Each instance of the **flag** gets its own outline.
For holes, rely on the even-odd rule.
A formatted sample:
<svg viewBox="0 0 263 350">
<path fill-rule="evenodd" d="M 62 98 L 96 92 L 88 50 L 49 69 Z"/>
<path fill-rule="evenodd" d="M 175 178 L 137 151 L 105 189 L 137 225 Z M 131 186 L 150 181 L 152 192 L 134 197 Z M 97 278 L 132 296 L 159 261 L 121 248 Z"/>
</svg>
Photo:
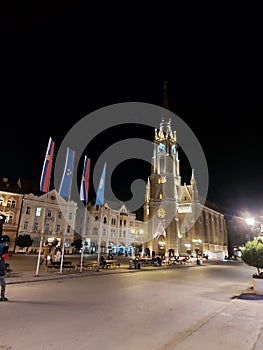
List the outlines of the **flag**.
<svg viewBox="0 0 263 350">
<path fill-rule="evenodd" d="M 42 172 L 40 183 L 40 191 L 44 192 L 48 192 L 49 190 L 50 181 L 51 175 L 52 166 L 54 150 L 54 140 L 53 142 L 51 137 L 50 136 L 44 163 L 43 167 Z"/>
<path fill-rule="evenodd" d="M 59 195 L 63 196 L 68 198 L 70 195 L 72 180 L 73 175 L 74 163 L 75 151 L 71 150 L 68 146 L 67 149 L 67 153 L 64 171 L 62 179 L 59 190 Z"/>
<path fill-rule="evenodd" d="M 97 191 L 97 195 L 95 204 L 98 205 L 103 205 L 104 203 L 104 199 L 105 181 L 106 168 L 106 164 L 105 162 L 101 177 L 98 189 Z"/>
<path fill-rule="evenodd" d="M 89 180 L 90 163 L 90 159 L 85 156 L 84 160 L 84 164 L 82 178 L 81 182 L 80 195 L 80 199 L 83 201 L 87 202 L 88 198 Z"/>
</svg>

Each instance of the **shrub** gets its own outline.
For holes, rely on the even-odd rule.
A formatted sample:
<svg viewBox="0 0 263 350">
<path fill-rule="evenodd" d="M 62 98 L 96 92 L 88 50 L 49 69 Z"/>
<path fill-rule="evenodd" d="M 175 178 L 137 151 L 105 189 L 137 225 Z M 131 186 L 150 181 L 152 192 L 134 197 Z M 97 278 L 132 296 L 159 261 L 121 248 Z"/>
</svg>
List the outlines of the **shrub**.
<svg viewBox="0 0 263 350">
<path fill-rule="evenodd" d="M 253 275 L 253 277 L 258 278 L 263 278 L 263 272 L 262 274 L 263 264 L 263 237 L 259 236 L 258 237 L 254 237 L 254 239 L 246 242 L 246 243 L 243 248 L 242 246 L 241 253 L 241 258 L 247 265 L 252 266 L 257 268 L 257 273 Z"/>
</svg>

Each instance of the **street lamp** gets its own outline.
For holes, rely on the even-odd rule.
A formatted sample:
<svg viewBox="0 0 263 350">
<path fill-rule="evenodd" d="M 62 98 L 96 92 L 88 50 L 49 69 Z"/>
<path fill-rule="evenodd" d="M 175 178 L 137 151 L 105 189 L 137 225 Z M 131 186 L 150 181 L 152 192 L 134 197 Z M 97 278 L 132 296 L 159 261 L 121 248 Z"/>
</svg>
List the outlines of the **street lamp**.
<svg viewBox="0 0 263 350">
<path fill-rule="evenodd" d="M 253 217 L 249 217 L 245 219 L 245 222 L 248 224 L 246 225 L 253 226 L 254 226 L 255 222 L 255 218 Z"/>
<path fill-rule="evenodd" d="M 196 258 L 198 258 L 198 253 L 200 249 L 200 247 L 199 246 L 202 241 L 201 239 L 192 239 L 192 242 L 195 243 Z"/>
<path fill-rule="evenodd" d="M 135 250 L 134 254 L 137 255 L 141 252 L 142 253 L 143 246 L 142 245 L 142 236 L 144 232 L 144 230 L 143 229 L 131 228 L 130 232 L 131 232 L 133 236 L 132 238 L 133 242 L 137 243 L 134 248 L 135 248 Z"/>
<path fill-rule="evenodd" d="M 256 231 L 254 232 L 262 233 L 263 231 L 263 224 L 258 221 L 255 220 L 255 217 L 249 217 L 245 219 L 246 224 L 250 226 L 251 226 L 251 231 Z"/>
</svg>

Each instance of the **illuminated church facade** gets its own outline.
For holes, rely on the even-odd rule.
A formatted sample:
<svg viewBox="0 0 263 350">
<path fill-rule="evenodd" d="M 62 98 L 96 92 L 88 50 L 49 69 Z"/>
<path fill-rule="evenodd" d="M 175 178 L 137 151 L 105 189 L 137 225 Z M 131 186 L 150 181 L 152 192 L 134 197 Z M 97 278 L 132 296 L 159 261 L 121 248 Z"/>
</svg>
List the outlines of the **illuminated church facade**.
<svg viewBox="0 0 263 350">
<path fill-rule="evenodd" d="M 146 187 L 144 210 L 144 221 L 146 236 L 144 246 L 144 252 L 148 255 L 154 254 L 164 256 L 168 254 L 177 255 L 186 255 L 208 254 L 209 257 L 215 259 L 223 259 L 228 253 L 228 243 L 226 226 L 224 216 L 215 205 L 207 200 L 200 198 L 196 181 L 194 169 L 192 169 L 191 179 L 189 184 L 183 183 L 180 173 L 180 165 L 176 133 L 172 128 L 171 120 L 166 120 L 163 115 L 159 129 L 155 129 L 153 153 L 151 165 L 151 172 Z"/>
</svg>

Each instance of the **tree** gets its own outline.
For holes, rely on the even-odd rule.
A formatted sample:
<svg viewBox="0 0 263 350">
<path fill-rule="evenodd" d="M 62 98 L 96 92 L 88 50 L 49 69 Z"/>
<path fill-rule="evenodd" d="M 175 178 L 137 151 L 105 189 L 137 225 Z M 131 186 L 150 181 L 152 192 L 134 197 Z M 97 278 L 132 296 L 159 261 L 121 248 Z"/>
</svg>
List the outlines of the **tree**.
<svg viewBox="0 0 263 350">
<path fill-rule="evenodd" d="M 16 237 L 15 244 L 21 248 L 29 247 L 32 246 L 33 242 L 33 240 L 29 234 L 21 234 L 23 235 L 19 235 Z"/>
<path fill-rule="evenodd" d="M 260 237 L 255 237 L 254 239 L 247 242 L 246 243 L 244 247 L 242 247 L 241 252 L 241 258 L 246 264 L 257 268 L 257 274 L 254 274 L 253 277 L 258 278 L 263 278 L 262 272 L 263 266 L 263 237 L 258 236 Z"/>
<path fill-rule="evenodd" d="M 80 238 L 76 239 L 75 239 L 72 244 L 72 245 L 78 253 L 82 248 L 82 239 L 78 239 Z"/>
</svg>

